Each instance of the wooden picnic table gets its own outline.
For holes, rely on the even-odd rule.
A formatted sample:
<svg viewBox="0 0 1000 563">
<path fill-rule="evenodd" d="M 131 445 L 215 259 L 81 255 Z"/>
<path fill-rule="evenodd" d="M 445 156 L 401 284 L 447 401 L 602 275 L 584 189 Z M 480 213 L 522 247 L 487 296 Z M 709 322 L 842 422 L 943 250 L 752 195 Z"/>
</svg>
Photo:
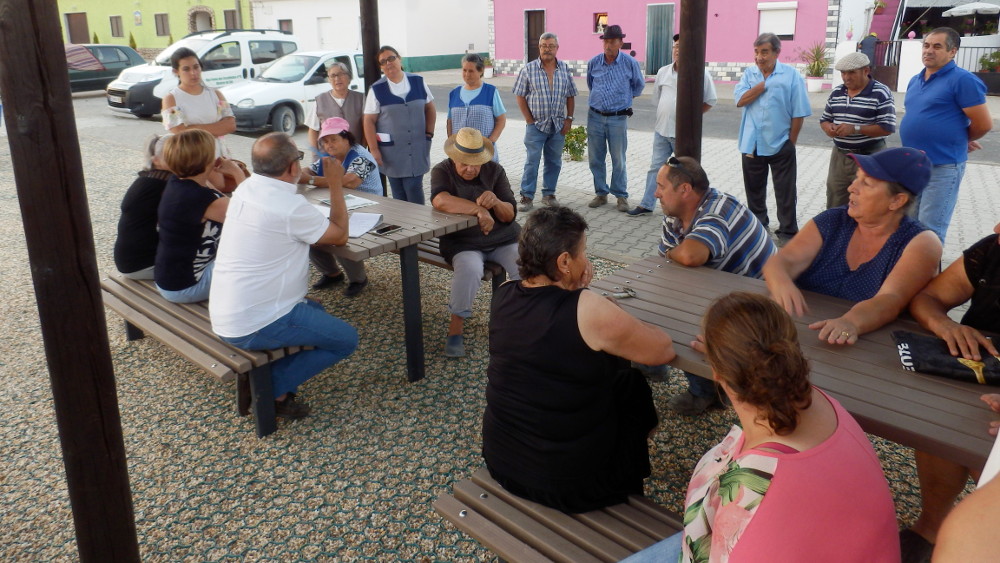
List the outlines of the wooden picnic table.
<svg viewBox="0 0 1000 563">
<path fill-rule="evenodd" d="M 416 381 L 424 377 L 425 365 L 417 244 L 423 241 L 477 225 L 477 219 L 473 216 L 444 213 L 427 206 L 351 190 L 352 194 L 375 202 L 377 204 L 358 208 L 360 212 L 382 214 L 384 224 L 394 224 L 403 227 L 399 231 L 385 235 L 380 235 L 370 232 L 358 238 L 351 238 L 346 246 L 330 246 L 320 247 L 336 256 L 358 261 L 392 251 L 399 251 L 400 261 L 408 381 Z M 315 203 L 330 196 L 327 188 L 313 188 L 305 192 L 306 198 Z"/>
<path fill-rule="evenodd" d="M 994 440 L 986 431 L 995 414 L 979 399 L 981 394 L 991 392 L 994 388 L 903 370 L 890 332 L 899 329 L 927 333 L 915 321 L 900 319 L 881 329 L 864 335 L 852 346 L 831 345 L 818 339 L 818 332 L 806 326 L 814 321 L 842 316 L 852 305 L 849 301 L 804 291 L 810 311 L 801 318 L 794 318 L 803 350 L 811 365 L 811 381 L 837 399 L 858 421 L 866 431 L 909 447 L 917 448 L 972 468 L 982 468 Z M 591 284 L 599 294 L 609 294 L 630 286 L 637 296 L 618 301 L 625 310 L 642 320 L 661 327 L 672 337 L 677 355 L 673 366 L 703 377 L 711 377 L 711 372 L 703 357 L 689 345 L 700 332 L 701 319 L 709 304 L 717 297 L 737 290 L 768 294 L 765 282 L 704 267 L 688 268 L 659 257 L 652 256 Z"/>
</svg>

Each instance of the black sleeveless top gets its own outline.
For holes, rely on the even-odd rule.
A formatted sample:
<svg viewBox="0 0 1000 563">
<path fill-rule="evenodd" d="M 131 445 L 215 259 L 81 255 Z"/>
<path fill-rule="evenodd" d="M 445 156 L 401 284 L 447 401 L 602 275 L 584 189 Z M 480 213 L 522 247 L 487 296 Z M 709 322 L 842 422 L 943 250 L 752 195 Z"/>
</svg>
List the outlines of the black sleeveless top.
<svg viewBox="0 0 1000 563">
<path fill-rule="evenodd" d="M 969 308 L 962 320 L 962 324 L 970 326 L 979 330 L 1000 333 L 1000 245 L 998 245 L 998 235 L 994 234 L 982 239 L 964 252 L 964 264 L 967 276 L 974 289 Z"/>
<path fill-rule="evenodd" d="M 642 494 L 642 479 L 650 474 L 646 437 L 657 421 L 649 387 L 642 375 L 621 358 L 588 348 L 578 329 L 577 310 L 581 290 L 569 291 L 553 286 L 526 289 L 518 282 L 509 282 L 496 290 L 491 307 L 488 379 L 483 427 L 483 455 L 492 476 L 512 493 L 567 512 L 582 512 L 625 501 L 628 494 Z"/>
</svg>

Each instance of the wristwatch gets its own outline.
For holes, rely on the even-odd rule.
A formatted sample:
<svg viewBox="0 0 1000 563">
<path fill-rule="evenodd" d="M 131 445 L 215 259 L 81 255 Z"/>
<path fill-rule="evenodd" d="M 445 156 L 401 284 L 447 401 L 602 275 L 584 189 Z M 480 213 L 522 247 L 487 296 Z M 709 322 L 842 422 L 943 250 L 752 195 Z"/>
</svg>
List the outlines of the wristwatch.
<svg viewBox="0 0 1000 563">
<path fill-rule="evenodd" d="M 855 124 L 854 126 L 854 130 L 855 134 L 857 134 L 861 132 L 861 127 L 859 124 Z"/>
<path fill-rule="evenodd" d="M 309 185 L 314 186 L 315 186 L 315 176 L 310 176 L 308 182 Z"/>
<path fill-rule="evenodd" d="M 571 121 L 575 120 L 574 119 L 574 117 L 572 116 L 568 116 L 564 119 Z"/>
</svg>

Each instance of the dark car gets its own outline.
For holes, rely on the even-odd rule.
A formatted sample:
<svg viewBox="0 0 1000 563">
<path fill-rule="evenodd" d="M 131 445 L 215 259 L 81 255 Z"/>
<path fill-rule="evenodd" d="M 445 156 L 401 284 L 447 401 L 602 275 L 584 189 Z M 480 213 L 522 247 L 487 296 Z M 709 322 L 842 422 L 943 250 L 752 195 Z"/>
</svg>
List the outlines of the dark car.
<svg viewBox="0 0 1000 563">
<path fill-rule="evenodd" d="M 93 90 L 104 90 L 124 69 L 147 62 L 134 50 L 128 46 L 103 44 L 72 45 L 66 44 L 66 55 L 71 91 L 75 92 Z"/>
</svg>

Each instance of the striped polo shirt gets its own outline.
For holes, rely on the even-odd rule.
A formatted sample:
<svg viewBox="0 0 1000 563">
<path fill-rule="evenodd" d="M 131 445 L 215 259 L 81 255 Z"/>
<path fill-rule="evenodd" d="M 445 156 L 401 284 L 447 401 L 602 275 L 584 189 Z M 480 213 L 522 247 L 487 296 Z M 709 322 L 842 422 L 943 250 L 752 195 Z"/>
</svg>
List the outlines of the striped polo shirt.
<svg viewBox="0 0 1000 563">
<path fill-rule="evenodd" d="M 852 98 L 848 95 L 846 86 L 842 84 L 833 90 L 827 102 L 820 121 L 864 125 L 877 124 L 891 133 L 896 132 L 896 117 L 893 97 L 891 91 L 883 84 L 871 78 L 866 87 L 857 95 Z M 854 150 L 868 148 L 884 138 L 873 138 L 859 133 L 833 139 L 837 148 Z"/>
<path fill-rule="evenodd" d="M 662 236 L 658 252 L 663 256 L 687 238 L 696 240 L 708 247 L 710 256 L 704 266 L 748 277 L 760 278 L 764 264 L 777 250 L 766 229 L 750 211 L 732 195 L 709 188 L 704 197 L 689 228 L 686 232 L 681 229 L 681 222 L 679 218 L 667 216 L 663 219 Z"/>
</svg>

